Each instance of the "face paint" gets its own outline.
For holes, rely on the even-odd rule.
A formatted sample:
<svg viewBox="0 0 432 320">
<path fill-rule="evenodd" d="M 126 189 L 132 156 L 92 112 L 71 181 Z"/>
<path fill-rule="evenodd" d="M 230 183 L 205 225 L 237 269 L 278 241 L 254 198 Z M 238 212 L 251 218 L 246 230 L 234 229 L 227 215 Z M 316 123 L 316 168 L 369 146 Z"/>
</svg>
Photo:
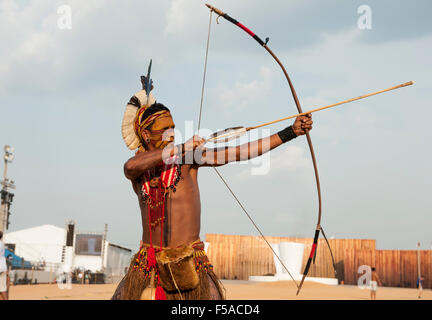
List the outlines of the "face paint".
<svg viewBox="0 0 432 320">
<path fill-rule="evenodd" d="M 157 119 L 149 130 L 150 132 L 150 139 L 152 144 L 157 148 L 162 149 L 166 147 L 170 143 L 174 141 L 174 128 L 175 126 L 171 116 L 169 114 L 168 116 L 164 116 Z"/>
</svg>

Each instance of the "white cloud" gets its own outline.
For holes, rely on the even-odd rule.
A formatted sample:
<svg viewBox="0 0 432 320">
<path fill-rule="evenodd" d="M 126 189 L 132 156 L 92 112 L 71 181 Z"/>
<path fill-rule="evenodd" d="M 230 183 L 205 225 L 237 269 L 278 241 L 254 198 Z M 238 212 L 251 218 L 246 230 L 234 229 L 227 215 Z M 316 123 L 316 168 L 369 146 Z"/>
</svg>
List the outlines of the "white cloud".
<svg viewBox="0 0 432 320">
<path fill-rule="evenodd" d="M 56 9 L 62 4 L 58 1 L 30 1 L 25 5 L 19 6 L 17 1 L 5 0 L 0 3 L 0 40 L 5 44 L 0 51 L 0 70 L 2 74 L 0 81 L 0 87 L 25 87 L 28 83 L 33 87 L 53 85 L 48 83 L 55 76 L 67 73 L 67 70 L 75 70 L 80 66 L 70 65 L 66 62 L 74 56 L 74 45 L 85 46 L 85 44 L 72 41 L 69 35 L 73 34 L 74 30 L 60 30 L 57 25 L 57 21 L 60 16 Z M 72 10 L 72 17 L 74 29 L 83 25 L 85 20 L 94 23 L 98 10 L 110 2 L 99 0 L 77 1 L 72 0 L 68 2 Z M 41 79 L 47 79 L 45 83 Z"/>
<path fill-rule="evenodd" d="M 166 15 L 166 24 L 164 32 L 165 36 L 172 34 L 179 34 L 184 32 L 188 30 L 192 30 L 197 27 L 204 27 L 201 23 L 202 21 L 204 10 L 201 12 L 197 12 L 197 2 L 188 0 L 172 0 L 170 6 Z"/>
<path fill-rule="evenodd" d="M 267 172 L 264 176 L 267 180 L 277 178 L 286 173 L 290 173 L 292 178 L 293 174 L 301 178 L 304 174 L 308 174 L 310 169 L 311 161 L 305 153 L 305 149 L 294 145 L 282 146 L 280 150 L 273 150 L 268 153 L 261 157 L 249 160 L 249 162 L 245 161 L 241 163 L 233 165 L 244 165 L 248 166 L 232 176 L 232 181 L 247 181 L 250 177 L 254 169 L 256 170 L 260 167 L 265 167 L 264 161 L 271 161 L 268 165 L 269 170 Z M 268 158 L 264 156 L 269 155 Z"/>
<path fill-rule="evenodd" d="M 271 158 L 271 163 L 272 169 L 272 174 L 276 174 L 281 172 L 282 170 L 291 171 L 297 171 L 308 168 L 310 164 L 310 160 L 308 158 L 305 154 L 305 149 L 297 146 L 292 145 L 286 147 L 282 152 Z"/>
<path fill-rule="evenodd" d="M 233 112 L 240 111 L 253 104 L 259 103 L 265 100 L 265 99 L 271 91 L 272 87 L 272 73 L 270 69 L 262 66 L 259 72 L 259 77 L 249 82 L 236 81 L 231 87 L 226 87 L 228 86 L 209 89 L 210 93 L 214 98 L 218 106 L 222 109 L 233 111 Z"/>
</svg>

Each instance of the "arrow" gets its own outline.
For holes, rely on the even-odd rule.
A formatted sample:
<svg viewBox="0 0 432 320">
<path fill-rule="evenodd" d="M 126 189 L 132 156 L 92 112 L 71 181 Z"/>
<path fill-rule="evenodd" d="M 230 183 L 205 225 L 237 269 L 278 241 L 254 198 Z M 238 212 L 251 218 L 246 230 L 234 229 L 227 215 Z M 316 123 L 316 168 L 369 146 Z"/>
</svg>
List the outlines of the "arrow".
<svg viewBox="0 0 432 320">
<path fill-rule="evenodd" d="M 294 115 L 286 117 L 276 120 L 268 122 L 258 125 L 246 128 L 241 126 L 239 127 L 234 127 L 225 129 L 212 134 L 206 141 L 207 142 L 219 143 L 226 142 L 236 139 L 245 134 L 249 131 L 255 129 L 273 124 L 284 121 L 304 115 L 320 111 L 365 98 L 376 95 L 393 90 L 412 85 L 414 84 L 414 81 L 410 81 L 405 83 L 382 90 L 370 93 L 354 98 L 353 98 L 336 103 L 314 109 Z"/>
</svg>

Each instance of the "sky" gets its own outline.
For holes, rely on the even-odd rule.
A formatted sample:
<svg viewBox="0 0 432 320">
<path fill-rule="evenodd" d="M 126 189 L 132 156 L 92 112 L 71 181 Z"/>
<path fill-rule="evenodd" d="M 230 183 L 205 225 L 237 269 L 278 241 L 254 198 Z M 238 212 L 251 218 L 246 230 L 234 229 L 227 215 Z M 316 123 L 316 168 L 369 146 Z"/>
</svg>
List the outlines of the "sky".
<svg viewBox="0 0 432 320">
<path fill-rule="evenodd" d="M 149 60 L 153 59 L 152 74 L 156 99 L 170 108 L 178 131 L 175 142 L 184 142 L 197 131 L 209 18 L 209 11 L 202 0 L 115 1 L 111 0 L 45 0 L 0 0 L 0 146 L 10 145 L 15 148 L 15 159 L 8 167 L 8 175 L 16 184 L 15 197 L 11 209 L 10 232 L 49 223 L 63 228 L 67 220 L 75 220 L 78 232 L 102 232 L 108 223 L 108 241 L 137 250 L 142 230 L 137 199 L 123 173 L 123 165 L 133 155 L 121 138 L 121 120 L 128 99 L 141 89 L 140 76 L 146 73 Z M 430 82 L 432 47 L 431 1 L 277 0 L 268 1 L 244 0 L 208 0 L 214 5 L 246 25 L 263 39 L 269 37 L 269 46 L 281 60 L 290 75 L 304 111 L 414 80 L 415 85 L 314 114 L 311 135 L 317 159 L 323 199 L 322 225 L 328 237 L 376 239 L 378 249 L 415 249 L 419 240 L 423 249 L 432 249 L 432 206 L 431 134 L 428 123 L 432 115 Z M 231 126 L 250 126 L 295 114 L 297 110 L 283 74 L 269 54 L 244 32 L 227 21 L 213 15 L 203 104 L 202 135 Z M 318 202 L 312 163 L 305 137 L 300 137 L 253 161 L 222 166 L 220 171 L 266 236 L 313 237 L 318 215 Z M 198 172 L 202 207 L 201 238 L 207 233 L 259 235 L 211 168 L 203 168 Z M 253 133 L 252 139 L 275 133 L 292 123 L 287 121 Z"/>
</svg>

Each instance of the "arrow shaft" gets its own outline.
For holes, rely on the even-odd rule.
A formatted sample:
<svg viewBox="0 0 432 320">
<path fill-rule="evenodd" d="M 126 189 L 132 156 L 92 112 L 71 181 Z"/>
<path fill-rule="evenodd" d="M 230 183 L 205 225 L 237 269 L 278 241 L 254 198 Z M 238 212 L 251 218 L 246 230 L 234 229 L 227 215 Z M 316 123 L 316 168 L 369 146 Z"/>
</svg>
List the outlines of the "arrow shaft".
<svg viewBox="0 0 432 320">
<path fill-rule="evenodd" d="M 216 140 L 220 140 L 219 139 L 228 137 L 233 135 L 237 133 L 235 132 L 227 132 L 229 133 L 224 133 L 213 137 L 206 140 L 206 143 L 209 142 Z"/>
<path fill-rule="evenodd" d="M 243 134 L 249 131 L 280 122 L 284 121 L 304 115 L 316 112 L 334 107 L 351 102 L 386 92 L 414 84 L 415 82 L 411 81 L 395 86 L 382 90 L 370 93 L 357 97 L 346 100 L 336 103 L 321 107 L 317 108 L 304 112 L 268 122 L 255 126 L 247 127 L 242 134 Z M 238 131 L 234 131 L 230 132 L 222 133 L 210 138 L 205 142 L 208 142 L 218 140 L 238 134 Z"/>
<path fill-rule="evenodd" d="M 247 128 L 247 131 L 270 125 L 276 123 L 294 118 L 304 115 L 327 109 L 334 107 L 351 102 L 369 97 L 393 90 L 397 89 L 414 84 L 414 83 L 415 82 L 411 81 L 395 86 L 382 90 L 370 93 L 354 98 L 346 100 L 336 103 L 322 107 L 321 107 L 304 112 L 294 115 L 276 120 L 255 126 Z"/>
</svg>

